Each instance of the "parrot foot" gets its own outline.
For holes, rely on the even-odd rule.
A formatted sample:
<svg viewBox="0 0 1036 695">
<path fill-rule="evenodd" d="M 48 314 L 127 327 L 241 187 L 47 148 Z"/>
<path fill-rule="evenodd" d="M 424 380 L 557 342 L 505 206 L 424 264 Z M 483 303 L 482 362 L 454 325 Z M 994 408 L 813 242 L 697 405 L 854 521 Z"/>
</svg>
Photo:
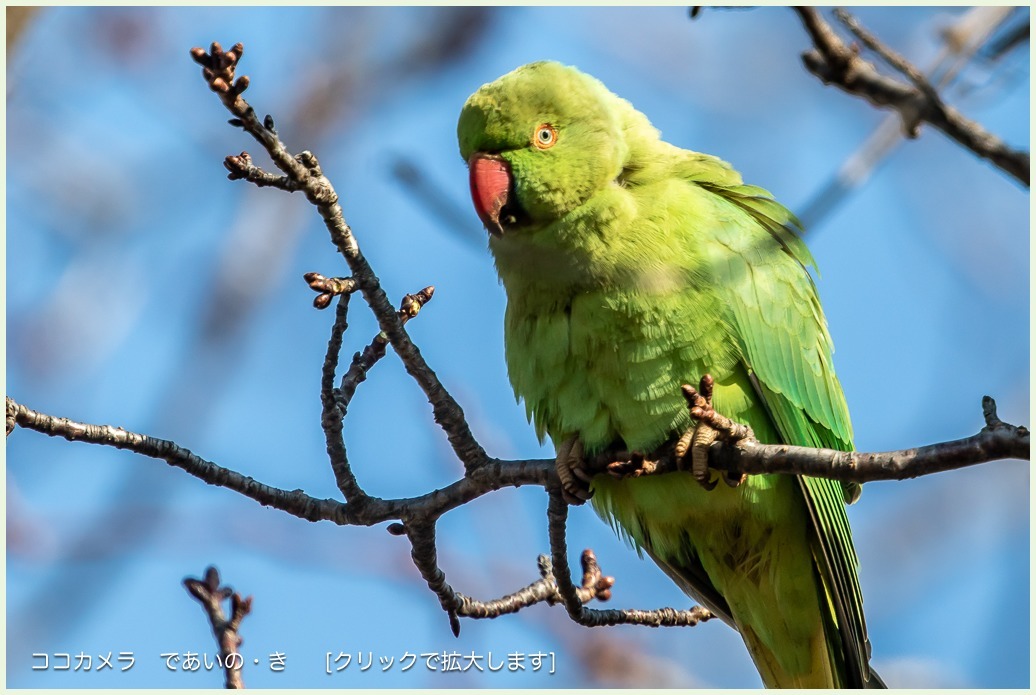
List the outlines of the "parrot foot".
<svg viewBox="0 0 1036 695">
<path fill-rule="evenodd" d="M 689 407 L 691 417 L 696 420 L 697 424 L 687 429 L 676 444 L 675 451 L 678 464 L 682 469 L 690 452 L 691 473 L 706 490 L 712 490 L 721 478 L 729 487 L 738 487 L 747 477 L 743 474 L 737 475 L 724 471 L 718 473 L 718 478 L 711 473 L 708 464 L 708 449 L 716 441 L 724 441 L 732 444 L 744 439 L 755 438 L 750 427 L 734 422 L 713 410 L 712 401 L 714 381 L 710 374 L 705 374 L 701 379 L 697 390 L 689 385 L 683 385 L 682 390 Z"/>
<path fill-rule="evenodd" d="M 580 506 L 592 497 L 591 482 L 594 476 L 602 472 L 618 479 L 634 478 L 665 471 L 663 461 L 650 459 L 642 452 L 629 452 L 618 447 L 612 450 L 587 459 L 581 441 L 576 434 L 567 439 L 559 446 L 556 459 L 556 470 L 561 481 L 563 498 L 570 504 Z"/>
<path fill-rule="evenodd" d="M 623 454 L 618 454 L 615 460 L 606 464 L 605 469 L 607 473 L 616 478 L 622 479 L 630 477 L 638 477 L 654 473 L 659 467 L 658 462 L 647 459 L 643 453 L 633 452 L 627 456 Z"/>
<path fill-rule="evenodd" d="M 556 470 L 561 481 L 563 498 L 570 504 L 578 506 L 584 504 L 592 495 L 589 485 L 593 475 L 586 473 L 582 442 L 576 434 L 563 441 L 558 449 L 556 461 Z"/>
</svg>

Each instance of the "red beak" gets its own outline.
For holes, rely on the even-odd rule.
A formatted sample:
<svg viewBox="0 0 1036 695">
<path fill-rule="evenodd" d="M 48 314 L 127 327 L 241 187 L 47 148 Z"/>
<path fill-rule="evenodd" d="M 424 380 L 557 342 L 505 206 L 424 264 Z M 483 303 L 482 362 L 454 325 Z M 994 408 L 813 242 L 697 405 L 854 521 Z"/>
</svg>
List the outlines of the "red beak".
<svg viewBox="0 0 1036 695">
<path fill-rule="evenodd" d="M 501 235 L 504 231 L 500 221 L 500 213 L 509 200 L 512 182 L 511 172 L 508 163 L 499 156 L 476 153 L 469 160 L 469 179 L 472 198 L 477 213 L 488 231 L 496 235 Z"/>
</svg>

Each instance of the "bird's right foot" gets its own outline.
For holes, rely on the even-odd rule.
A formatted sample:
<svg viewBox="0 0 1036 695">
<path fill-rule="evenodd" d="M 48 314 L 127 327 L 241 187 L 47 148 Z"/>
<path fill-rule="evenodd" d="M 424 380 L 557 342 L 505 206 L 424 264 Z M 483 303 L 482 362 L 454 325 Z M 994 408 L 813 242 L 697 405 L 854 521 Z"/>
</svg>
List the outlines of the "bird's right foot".
<svg viewBox="0 0 1036 695">
<path fill-rule="evenodd" d="M 731 487 L 737 487 L 745 480 L 744 474 L 735 475 L 726 471 L 718 472 L 709 468 L 708 454 L 709 448 L 715 441 L 720 440 L 733 444 L 745 439 L 754 439 L 754 435 L 750 427 L 734 422 L 713 410 L 712 401 L 714 381 L 710 374 L 705 374 L 701 379 L 697 390 L 688 385 L 683 385 L 682 390 L 688 405 L 691 417 L 696 421 L 682 436 L 676 445 L 675 450 L 678 465 L 682 466 L 690 456 L 690 471 L 697 481 L 707 490 L 712 490 L 720 478 Z"/>
</svg>

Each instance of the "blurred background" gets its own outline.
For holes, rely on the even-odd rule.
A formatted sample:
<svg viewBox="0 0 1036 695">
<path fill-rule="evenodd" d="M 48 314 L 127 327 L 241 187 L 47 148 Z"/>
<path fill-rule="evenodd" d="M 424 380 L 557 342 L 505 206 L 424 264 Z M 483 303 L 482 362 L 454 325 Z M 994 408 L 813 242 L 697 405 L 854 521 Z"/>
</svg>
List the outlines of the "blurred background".
<svg viewBox="0 0 1036 695">
<path fill-rule="evenodd" d="M 222 158 L 247 149 L 262 166 L 269 161 L 206 88 L 189 48 L 242 41 L 249 102 L 272 116 L 291 151 L 313 150 L 341 196 L 346 217 L 392 300 L 434 283 L 436 298 L 407 329 L 441 379 L 463 406 L 476 437 L 496 457 L 546 457 L 507 382 L 502 345 L 503 294 L 468 196 L 466 169 L 455 148 L 455 117 L 472 90 L 521 64 L 547 58 L 577 65 L 632 102 L 676 145 L 719 155 L 805 218 L 859 450 L 895 449 L 972 435 L 981 428 L 981 395 L 996 397 L 1003 420 L 1029 425 L 1029 190 L 929 128 L 916 140 L 873 145 L 888 115 L 819 82 L 800 65 L 809 38 L 790 9 L 708 10 L 692 22 L 686 8 L 62 8 L 7 12 L 7 393 L 31 409 L 174 440 L 202 456 L 272 485 L 338 498 L 319 423 L 319 374 L 334 314 L 314 310 L 302 273 L 348 274 L 317 215 L 303 197 L 226 180 Z M 139 455 L 16 430 L 7 441 L 7 685 L 11 687 L 220 687 L 219 672 L 168 672 L 162 652 L 216 653 L 207 620 L 180 583 L 215 563 L 228 584 L 255 600 L 242 628 L 248 687 L 757 687 L 760 683 L 737 634 L 717 621 L 691 629 L 579 628 L 557 607 L 538 606 L 494 621 L 463 621 L 459 639 L 410 562 L 408 542 L 377 529 L 302 522 Z M 873 483 L 851 510 L 875 665 L 891 687 L 1029 687 L 1029 468 L 1010 460 L 901 483 Z M 946 33 L 969 9 L 864 8 L 861 22 L 922 69 L 947 70 L 946 98 L 1013 146 L 1029 148 L 1029 9 L 1019 8 L 963 55 L 947 51 Z M 421 393 L 391 353 L 360 388 L 345 426 L 353 469 L 369 493 L 386 497 L 420 494 L 455 480 L 462 472 Z M 536 579 L 536 555 L 547 551 L 545 492 L 533 488 L 499 491 L 448 515 L 439 523 L 440 563 L 455 589 L 482 599 L 496 598 Z M 646 608 L 691 605 L 654 565 L 638 558 L 586 507 L 572 511 L 569 542 L 573 561 L 589 546 L 617 581 L 612 606 Z M 398 666 L 404 652 L 555 654 L 555 671 L 440 673 Z M 102 655 L 125 651 L 137 660 L 128 672 L 33 671 L 33 652 Z M 376 326 L 358 297 L 352 304 L 344 359 L 370 341 Z M 878 153 L 872 174 L 846 190 L 831 185 L 843 164 Z M 352 654 L 353 664 L 339 673 L 325 674 L 327 652 Z M 266 666 L 274 651 L 287 655 L 283 674 Z"/>
</svg>

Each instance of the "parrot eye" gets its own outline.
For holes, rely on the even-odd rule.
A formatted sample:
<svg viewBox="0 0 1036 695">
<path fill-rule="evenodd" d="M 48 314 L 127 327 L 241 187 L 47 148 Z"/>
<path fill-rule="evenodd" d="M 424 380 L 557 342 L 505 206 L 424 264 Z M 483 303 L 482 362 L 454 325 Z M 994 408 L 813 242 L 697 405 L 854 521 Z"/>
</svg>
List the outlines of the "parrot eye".
<svg viewBox="0 0 1036 695">
<path fill-rule="evenodd" d="M 549 124 L 545 123 L 537 126 L 533 142 L 533 144 L 540 149 L 547 149 L 553 146 L 557 140 L 557 132 L 555 128 Z"/>
</svg>

